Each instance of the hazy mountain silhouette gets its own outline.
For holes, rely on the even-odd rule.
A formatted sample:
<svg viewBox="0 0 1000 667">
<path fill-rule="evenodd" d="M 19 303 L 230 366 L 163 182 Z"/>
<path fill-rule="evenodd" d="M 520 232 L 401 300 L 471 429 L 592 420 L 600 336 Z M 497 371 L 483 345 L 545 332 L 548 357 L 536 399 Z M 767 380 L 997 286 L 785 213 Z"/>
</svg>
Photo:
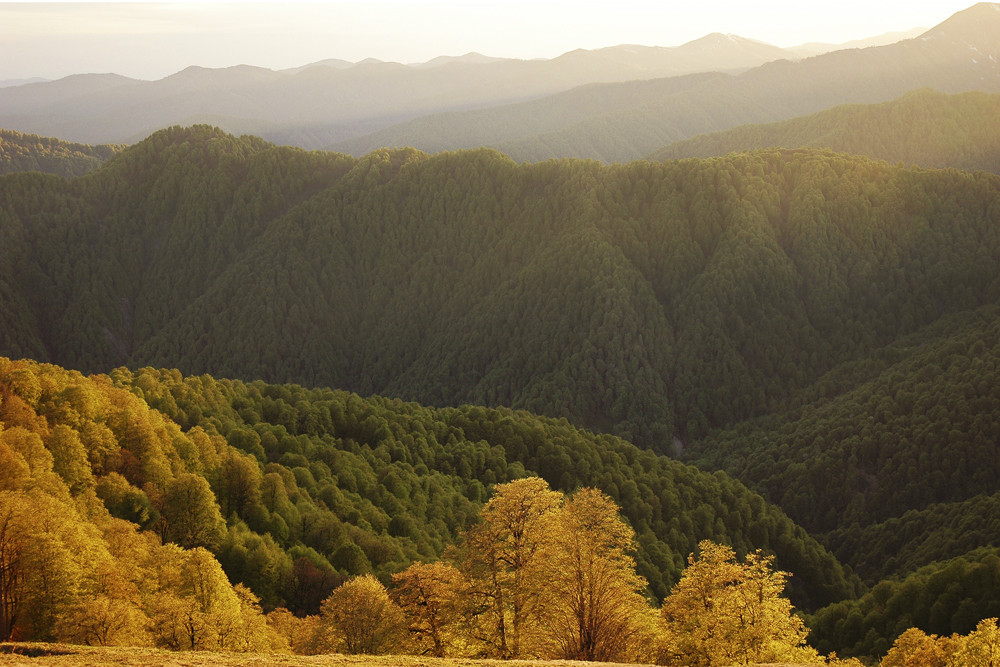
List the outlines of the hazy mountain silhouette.
<svg viewBox="0 0 1000 667">
<path fill-rule="evenodd" d="M 140 81 L 112 75 L 83 74 L 52 82 L 13 87 L 0 94 L 0 127 L 88 143 L 134 142 L 163 127 L 176 124 L 212 123 L 232 132 L 254 133 L 273 141 L 315 148 L 368 133 L 418 116 L 496 106 L 550 95 L 582 85 L 667 77 L 712 70 L 741 71 L 794 54 L 777 47 L 730 35 L 713 34 L 673 48 L 625 45 L 593 50 L 576 50 L 550 60 L 497 59 L 473 52 L 457 57 L 443 56 L 416 66 L 368 59 L 356 64 L 334 58 L 279 72 L 247 65 L 213 70 L 194 66 L 158 81 Z"/>
<path fill-rule="evenodd" d="M 437 151 L 483 145 L 495 147 L 519 160 L 534 161 L 557 157 L 585 157 L 617 162 L 639 158 L 667 144 L 699 134 L 749 123 L 773 122 L 819 111 L 843 103 L 872 103 L 890 100 L 916 88 L 932 87 L 950 94 L 972 90 L 1000 91 L 1000 4 L 982 3 L 961 12 L 917 38 L 882 47 L 836 51 L 797 62 L 777 60 L 738 75 L 723 74 L 589 86 L 520 104 L 416 119 L 356 139 L 334 144 L 332 148 L 360 155 L 380 146 L 413 146 L 422 150 Z"/>
</svg>

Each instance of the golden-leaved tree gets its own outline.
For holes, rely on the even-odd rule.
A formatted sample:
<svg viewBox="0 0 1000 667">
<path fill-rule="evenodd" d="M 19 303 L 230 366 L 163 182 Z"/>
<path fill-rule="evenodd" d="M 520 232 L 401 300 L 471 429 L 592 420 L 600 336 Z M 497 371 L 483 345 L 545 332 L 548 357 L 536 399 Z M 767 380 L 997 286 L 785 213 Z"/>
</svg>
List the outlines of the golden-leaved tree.
<svg viewBox="0 0 1000 667">
<path fill-rule="evenodd" d="M 568 498 L 550 488 L 542 478 L 530 477 L 499 485 L 480 514 L 480 522 L 466 532 L 464 547 L 454 555 L 462 578 L 458 622 L 473 655 L 567 659 L 636 661 L 651 656 L 657 632 L 656 614 L 643 595 L 647 583 L 635 572 L 633 531 L 619 515 L 617 505 L 601 491 L 584 487 Z"/>
<path fill-rule="evenodd" d="M 631 554 L 634 549 L 634 532 L 618 514 L 619 509 L 612 499 L 597 489 L 585 488 L 568 497 L 547 521 L 549 541 L 541 567 L 543 574 L 543 629 L 545 654 L 552 658 L 610 662 L 630 662 L 651 656 L 657 633 L 656 613 L 642 594 L 646 587 L 646 581 L 636 573 L 634 559 Z"/>
<path fill-rule="evenodd" d="M 480 511 L 480 521 L 465 533 L 464 549 L 459 558 L 460 568 L 468 584 L 468 602 L 472 607 L 468 631 L 473 641 L 481 644 L 480 654 L 507 659 L 523 657 L 525 648 L 538 641 L 534 634 L 539 628 L 540 604 L 544 578 L 542 566 L 545 550 L 550 543 L 549 526 L 546 517 L 558 507 L 562 495 L 550 489 L 545 481 L 535 476 L 497 485 L 494 495 Z"/>
<path fill-rule="evenodd" d="M 398 606 L 392 602 L 385 587 L 373 576 L 369 574 L 354 578 L 338 587 L 322 604 L 317 630 L 322 635 L 318 643 L 324 651 L 352 654 L 382 654 L 393 653 L 399 648 L 404 636 L 404 617 Z"/>
<path fill-rule="evenodd" d="M 431 564 L 415 563 L 402 572 L 393 575 L 394 586 L 392 596 L 404 613 L 412 649 L 419 654 L 428 654 L 438 657 L 454 654 L 462 644 L 461 625 L 465 588 L 460 571 L 450 563 L 439 561 Z"/>
<path fill-rule="evenodd" d="M 748 555 L 744 563 L 738 563 L 731 547 L 704 541 L 699 544 L 700 558 L 690 555 L 688 567 L 661 607 L 666 636 L 661 663 L 669 665 L 682 665 L 694 667 L 717 667 L 736 664 L 747 665 L 760 662 L 820 662 L 817 652 L 804 645 L 807 631 L 802 620 L 793 613 L 791 603 L 782 594 L 788 573 L 771 570 L 773 558 L 756 552 Z"/>
<path fill-rule="evenodd" d="M 156 645 L 165 647 L 251 651 L 270 650 L 269 635 L 256 596 L 243 586 L 232 586 L 214 556 L 203 548 L 184 549 L 176 544 L 164 544 L 154 532 L 139 530 L 158 516 L 161 535 L 190 548 L 218 541 L 224 525 L 207 480 L 186 470 L 208 471 L 224 440 L 207 438 L 207 449 L 187 440 L 181 430 L 128 391 L 114 387 L 105 376 L 88 377 L 52 366 L 0 358 L 0 639 L 53 640 L 102 645 Z M 111 516 L 111 509 L 131 520 Z"/>
</svg>

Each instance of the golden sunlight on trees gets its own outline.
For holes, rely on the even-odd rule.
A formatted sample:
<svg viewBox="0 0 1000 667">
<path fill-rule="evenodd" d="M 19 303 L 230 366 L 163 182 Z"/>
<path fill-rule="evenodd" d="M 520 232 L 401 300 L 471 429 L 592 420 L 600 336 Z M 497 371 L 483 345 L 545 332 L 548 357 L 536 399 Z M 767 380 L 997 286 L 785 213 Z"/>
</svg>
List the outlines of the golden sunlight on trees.
<svg viewBox="0 0 1000 667">
<path fill-rule="evenodd" d="M 574 494 L 547 520 L 549 542 L 540 568 L 543 574 L 543 643 L 552 657 L 565 659 L 618 662 L 634 661 L 651 654 L 656 638 L 656 614 L 642 594 L 647 582 L 636 573 L 632 555 L 634 532 L 618 515 L 618 505 L 598 489 L 584 488 Z"/>
<path fill-rule="evenodd" d="M 997 618 L 988 618 L 979 622 L 975 630 L 968 635 L 957 649 L 950 666 L 959 667 L 1000 667 L 1000 627 L 998 627 Z"/>
<path fill-rule="evenodd" d="M 497 485 L 495 493 L 480 512 L 480 522 L 467 531 L 460 568 L 468 580 L 470 601 L 476 609 L 478 622 L 472 630 L 473 637 L 484 645 L 484 655 L 506 659 L 521 657 L 523 647 L 538 639 L 532 635 L 540 629 L 538 618 L 543 587 L 543 551 L 550 538 L 548 522 L 543 519 L 557 508 L 561 494 L 550 489 L 545 481 L 535 476 Z"/>
<path fill-rule="evenodd" d="M 389 598 L 386 588 L 372 574 L 354 578 L 339 587 L 322 603 L 319 624 L 320 632 L 327 651 L 354 654 L 384 654 L 394 652 L 400 645 L 404 631 L 404 620 L 402 612 Z"/>
<path fill-rule="evenodd" d="M 459 623 L 461 619 L 461 600 L 465 593 L 461 574 L 453 565 L 440 561 L 432 564 L 415 563 L 402 572 L 393 575 L 394 588 L 391 593 L 405 615 L 413 651 L 418 653 L 442 657 L 452 653 L 459 640 Z"/>
<path fill-rule="evenodd" d="M 689 564 L 670 596 L 663 602 L 662 613 L 666 628 L 666 644 L 663 657 L 664 664 L 698 667 L 718 667 L 736 664 L 746 665 L 758 662 L 818 662 L 817 652 L 805 646 L 806 629 L 801 619 L 793 614 L 790 602 L 781 596 L 788 573 L 771 570 L 772 558 L 755 553 L 749 555 L 743 564 L 738 563 L 731 547 L 704 541 L 699 544 L 700 558 L 690 555 Z"/>
</svg>

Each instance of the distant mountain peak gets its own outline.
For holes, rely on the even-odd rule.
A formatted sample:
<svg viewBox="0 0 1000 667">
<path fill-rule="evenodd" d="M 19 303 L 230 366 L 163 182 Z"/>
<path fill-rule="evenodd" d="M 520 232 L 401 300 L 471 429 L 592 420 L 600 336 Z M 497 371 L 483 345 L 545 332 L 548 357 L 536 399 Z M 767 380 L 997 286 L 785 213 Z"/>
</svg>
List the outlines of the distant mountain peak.
<svg viewBox="0 0 1000 667">
<path fill-rule="evenodd" d="M 1000 3 L 979 3 L 965 10 L 959 11 L 943 22 L 924 33 L 920 38 L 924 40 L 933 39 L 944 39 L 966 43 L 987 52 L 996 52 L 998 48 L 998 41 L 995 36 L 1000 32 Z"/>
</svg>

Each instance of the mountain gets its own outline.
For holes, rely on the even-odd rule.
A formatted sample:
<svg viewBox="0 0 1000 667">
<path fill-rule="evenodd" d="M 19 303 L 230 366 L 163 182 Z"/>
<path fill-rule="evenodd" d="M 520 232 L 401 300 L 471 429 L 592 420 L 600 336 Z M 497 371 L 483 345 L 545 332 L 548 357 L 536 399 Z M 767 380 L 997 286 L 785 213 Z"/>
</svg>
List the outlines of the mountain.
<svg viewBox="0 0 1000 667">
<path fill-rule="evenodd" d="M 988 174 L 909 169 L 822 151 L 770 151 L 713 159 L 611 166 L 569 160 L 522 166 L 489 150 L 431 156 L 412 151 L 381 151 L 361 159 L 280 147 L 201 127 L 164 131 L 116 156 L 98 171 L 70 182 L 34 173 L 0 178 L 0 314 L 0 351 L 97 373 L 121 365 L 177 367 L 186 373 L 326 386 L 441 405 L 475 404 L 529 409 L 662 451 L 675 451 L 709 469 L 725 468 L 817 533 L 880 522 L 906 512 L 991 492 L 999 471 L 983 453 L 992 431 L 971 430 L 966 413 L 994 416 L 989 369 L 953 351 L 970 350 L 990 361 L 1000 288 L 1000 241 L 993 224 L 1000 180 Z M 952 431 L 965 432 L 966 456 L 955 456 Z M 907 408 L 919 402 L 921 415 L 935 414 L 931 431 Z M 928 383 L 962 388 L 941 396 L 928 393 Z M 877 425 L 858 432 L 857 414 Z M 817 491 L 816 478 L 843 481 Z M 844 433 L 824 446 L 820 435 Z"/>
<path fill-rule="evenodd" d="M 958 13 L 917 38 L 882 47 L 836 51 L 797 62 L 778 60 L 740 74 L 587 86 L 525 103 L 414 119 L 358 138 L 333 144 L 331 148 L 360 155 L 382 146 L 411 146 L 430 152 L 489 145 L 520 161 L 538 161 L 555 157 L 578 157 L 614 161 L 636 160 L 667 144 L 701 134 L 750 123 L 774 122 L 812 113 L 840 104 L 886 102 L 918 88 L 931 87 L 950 94 L 974 90 L 1000 92 L 1000 4 L 982 3 Z"/>
<path fill-rule="evenodd" d="M 414 150 L 380 151 L 362 158 L 282 147 L 202 126 L 164 130 L 110 158 L 101 168 L 71 180 L 33 172 L 0 176 L 0 353 L 78 369 L 0 361 L 2 440 L 15 429 L 67 426 L 96 451 L 91 475 L 119 474 L 98 487 L 111 511 L 145 523 L 177 477 L 201 471 L 230 522 L 214 548 L 226 571 L 275 603 L 319 604 L 303 590 L 327 590 L 346 575 L 371 570 L 383 575 L 413 560 L 438 555 L 474 513 L 489 484 L 536 472 L 560 490 L 593 484 L 612 494 L 639 535 L 638 561 L 656 596 L 669 590 L 699 536 L 775 551 L 793 578 L 795 600 L 829 622 L 845 645 L 873 651 L 899 633 L 906 608 L 877 612 L 838 601 L 859 591 L 855 568 L 879 600 L 915 568 L 957 570 L 943 563 L 994 543 L 1000 463 L 994 453 L 1000 421 L 1000 238 L 996 226 L 1000 177 L 983 172 L 911 168 L 818 149 L 767 150 L 715 158 L 611 165 L 569 159 L 522 165 L 488 149 L 430 156 Z M 942 600 L 933 613 L 958 627 L 985 597 L 941 596 L 923 573 L 905 589 Z M 112 385 L 142 399 L 105 401 Z M 845 634 L 867 622 L 863 645 Z"/>
<path fill-rule="evenodd" d="M 120 146 L 92 146 L 73 143 L 0 129 L 0 175 L 11 173 L 29 171 L 38 171 L 66 177 L 79 176 L 96 169 L 112 156 L 124 148 Z"/>
<path fill-rule="evenodd" d="M 175 124 L 214 123 L 234 132 L 252 133 L 285 143 L 315 148 L 369 132 L 415 116 L 521 101 L 562 91 L 584 84 L 660 77 L 720 68 L 742 70 L 788 54 L 776 47 L 735 37 L 715 35 L 675 48 L 621 46 L 591 51 L 578 50 L 550 60 L 493 59 L 479 54 L 438 58 L 415 67 L 369 59 L 356 64 L 333 59 L 278 72 L 246 65 L 220 69 L 193 67 L 155 82 L 137 81 L 111 75 L 80 75 L 61 80 L 6 89 L 0 97 L 0 127 L 91 143 L 137 142 L 155 130 Z"/>
<path fill-rule="evenodd" d="M 747 125 L 674 143 L 653 153 L 649 158 L 655 160 L 718 156 L 733 152 L 779 147 L 791 148 L 810 147 L 864 155 L 877 159 L 933 167 L 952 167 L 961 169 L 1000 172 L 1000 95 L 975 92 L 948 95 L 924 88 L 889 102 L 873 105 L 845 105 L 804 117 L 766 125 Z"/>
<path fill-rule="evenodd" d="M 870 47 L 883 46 L 918 37 L 928 30 L 925 26 L 901 32 L 891 32 L 869 38 L 854 40 L 841 44 L 835 44 L 812 42 L 789 48 L 786 50 L 802 58 L 838 50 L 851 49 L 861 49 Z"/>
<path fill-rule="evenodd" d="M 39 77 L 30 77 L 32 78 L 20 79 L 8 79 L 0 80 L 0 88 L 3 88 L 23 85 L 31 83 L 41 83 L 49 80 Z"/>
</svg>

